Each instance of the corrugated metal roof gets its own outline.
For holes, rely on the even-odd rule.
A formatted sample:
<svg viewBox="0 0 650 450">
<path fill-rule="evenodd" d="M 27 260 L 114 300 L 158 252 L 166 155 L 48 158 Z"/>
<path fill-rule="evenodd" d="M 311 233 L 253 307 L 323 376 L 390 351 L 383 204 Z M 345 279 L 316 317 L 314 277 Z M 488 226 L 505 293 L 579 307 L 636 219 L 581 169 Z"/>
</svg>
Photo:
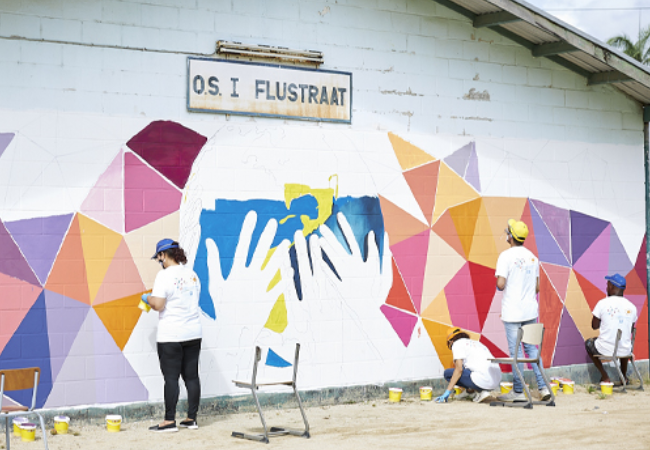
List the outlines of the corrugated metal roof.
<svg viewBox="0 0 650 450">
<path fill-rule="evenodd" d="M 650 68 L 619 51 L 573 27 L 544 11 L 521 0 L 432 0 L 463 15 L 471 20 L 476 28 L 488 28 L 530 49 L 534 56 L 547 58 L 585 77 L 588 84 L 612 84 L 644 105 L 650 104 Z"/>
</svg>

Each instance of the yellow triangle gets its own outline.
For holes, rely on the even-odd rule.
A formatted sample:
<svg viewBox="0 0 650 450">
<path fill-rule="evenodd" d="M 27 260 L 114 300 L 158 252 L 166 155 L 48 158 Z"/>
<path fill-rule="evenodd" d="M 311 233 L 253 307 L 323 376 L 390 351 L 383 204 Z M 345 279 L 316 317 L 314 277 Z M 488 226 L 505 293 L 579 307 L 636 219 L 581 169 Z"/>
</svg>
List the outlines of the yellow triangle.
<svg viewBox="0 0 650 450">
<path fill-rule="evenodd" d="M 448 307 L 446 296 L 444 290 L 441 290 L 439 293 L 428 306 L 427 308 L 423 310 L 422 317 L 452 326 L 452 323 Z"/>
<path fill-rule="evenodd" d="M 591 326 L 593 314 L 581 289 L 578 281 L 573 270 L 571 270 L 569 280 L 565 303 L 566 309 L 570 315 L 582 336 L 585 340 L 592 337 L 596 337 L 600 334 L 598 330 L 593 330 Z"/>
<path fill-rule="evenodd" d="M 164 238 L 168 238 L 178 240 L 179 232 L 180 212 L 176 211 L 143 227 L 137 229 L 127 234 L 124 238 L 143 282 L 147 290 L 151 290 L 156 276 L 160 269 L 159 264 L 151 260 L 151 257 L 155 251 L 156 245 L 158 241 Z"/>
<path fill-rule="evenodd" d="M 481 205 L 475 227 L 474 234 L 468 258 L 469 261 L 488 267 L 495 269 L 498 256 L 492 229 L 483 201 L 481 201 Z"/>
<path fill-rule="evenodd" d="M 389 132 L 388 136 L 394 151 L 402 170 L 407 170 L 421 165 L 431 161 L 435 161 L 436 159 L 424 151 L 394 134 Z"/>
<path fill-rule="evenodd" d="M 281 294 L 278 298 L 270 313 L 266 323 L 264 327 L 268 329 L 277 333 L 282 333 L 286 328 L 288 324 L 286 304 L 284 294 Z"/>
<path fill-rule="evenodd" d="M 90 300 L 91 306 L 101 286 L 107 271 L 122 239 L 122 235 L 81 214 L 79 214 L 79 225 L 81 240 L 85 263 Z"/>
<path fill-rule="evenodd" d="M 443 162 L 441 162 L 436 193 L 436 199 L 432 223 L 435 223 L 440 216 L 447 208 L 461 204 L 469 201 L 478 198 L 479 194 L 463 179 L 452 170 Z"/>
<path fill-rule="evenodd" d="M 449 209 L 449 213 L 452 219 L 462 246 L 466 257 L 468 257 L 470 252 L 475 233 L 476 226 L 481 206 L 481 199 L 479 198 L 453 207 Z"/>
<path fill-rule="evenodd" d="M 424 311 L 436 300 L 438 296 L 444 288 L 466 262 L 464 258 L 457 253 L 449 244 L 436 233 L 432 231 L 430 234 L 428 251 L 424 277 L 422 297 L 421 310 Z M 448 310 L 447 315 L 426 317 L 446 323 L 452 322 L 441 319 L 448 316 Z"/>
<path fill-rule="evenodd" d="M 527 198 L 483 197 L 483 202 L 489 221 L 493 236 L 497 254 L 509 248 L 504 230 L 507 228 L 507 221 L 512 218 L 518 220 L 521 218 L 526 204 Z"/>
</svg>

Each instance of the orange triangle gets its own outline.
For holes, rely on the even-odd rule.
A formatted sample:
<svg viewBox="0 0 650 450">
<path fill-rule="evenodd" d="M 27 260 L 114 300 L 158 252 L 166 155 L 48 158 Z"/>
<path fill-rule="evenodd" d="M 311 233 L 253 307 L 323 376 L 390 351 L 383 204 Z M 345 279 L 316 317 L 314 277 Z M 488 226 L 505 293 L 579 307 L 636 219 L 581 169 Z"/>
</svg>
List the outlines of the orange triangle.
<svg viewBox="0 0 650 450">
<path fill-rule="evenodd" d="M 538 256 L 538 254 L 534 232 L 531 232 L 525 240 L 523 246 L 531 251 L 534 255 Z M 526 201 L 523 213 L 520 220 L 527 225 L 529 230 L 532 230 L 532 219 L 530 211 L 530 202 Z M 507 228 L 507 222 L 505 228 L 503 229 Z"/>
<path fill-rule="evenodd" d="M 592 312 L 598 302 L 608 296 L 599 289 L 578 272 L 574 272 L 580 286 L 587 302 Z"/>
<path fill-rule="evenodd" d="M 461 256 L 465 258 L 464 248 L 456 230 L 455 225 L 449 210 L 441 216 L 437 222 L 433 225 L 432 230 L 439 236 L 452 248 Z"/>
<path fill-rule="evenodd" d="M 79 225 L 79 214 L 76 214 L 72 222 L 55 261 L 45 287 L 47 289 L 73 299 L 90 305 L 90 300 L 87 282 L 87 275 Z"/>
<path fill-rule="evenodd" d="M 421 209 L 426 219 L 431 223 L 435 201 L 437 183 L 440 161 L 435 161 L 407 171 L 403 173 L 404 177 Z"/>
<path fill-rule="evenodd" d="M 107 271 L 102 284 L 92 304 L 97 305 L 146 291 L 146 289 L 141 279 L 137 268 L 126 243 L 123 239 L 118 248 Z"/>
<path fill-rule="evenodd" d="M 417 314 L 414 306 L 398 268 L 394 259 L 392 257 L 393 275 L 393 282 L 385 303 L 394 307 Z"/>
<path fill-rule="evenodd" d="M 446 368 L 451 368 L 453 365 L 453 359 L 451 350 L 447 346 L 447 336 L 449 331 L 450 325 L 437 322 L 428 319 L 422 318 L 422 322 L 433 344 L 442 365 Z"/>
<path fill-rule="evenodd" d="M 428 226 L 385 198 L 379 195 L 381 209 L 384 220 L 384 227 L 389 236 L 390 245 L 394 245 L 402 241 L 418 234 L 427 229 Z"/>
<path fill-rule="evenodd" d="M 494 239 L 497 254 L 499 254 L 510 247 L 505 238 L 506 236 L 504 231 L 507 227 L 507 221 L 511 218 L 521 218 L 524 208 L 527 202 L 526 198 L 487 197 L 483 197 L 483 202 L 488 218 Z"/>
<path fill-rule="evenodd" d="M 452 326 L 452 323 L 449 311 L 446 296 L 443 288 L 434 299 L 427 308 L 423 312 L 421 317 L 432 320 Z"/>
<path fill-rule="evenodd" d="M 457 233 L 463 248 L 466 259 L 469 257 L 470 250 L 474 238 L 474 234 L 479 213 L 481 206 L 481 200 L 479 197 L 478 199 L 459 205 L 449 209 L 450 214 L 454 223 Z"/>
<path fill-rule="evenodd" d="M 481 204 L 474 230 L 474 237 L 471 244 L 468 260 L 477 264 L 495 269 L 498 257 L 498 253 L 496 247 L 492 230 L 484 204 L 482 199 L 479 200 Z"/>
<path fill-rule="evenodd" d="M 389 131 L 388 136 L 394 151 L 402 170 L 407 170 L 421 165 L 436 159 L 418 147 L 408 142 Z"/>
<path fill-rule="evenodd" d="M 432 221 L 433 224 L 438 219 L 447 208 L 462 204 L 479 197 L 478 192 L 460 176 L 451 169 L 443 162 L 440 165 L 434 210 Z"/>
<path fill-rule="evenodd" d="M 141 296 L 143 292 L 142 292 L 114 301 L 104 303 L 93 307 L 95 311 L 104 324 L 104 325 L 113 338 L 118 347 L 123 351 L 139 319 L 142 312 L 138 307 Z"/>
<path fill-rule="evenodd" d="M 565 303 L 566 308 L 583 338 L 586 339 L 598 336 L 599 330 L 593 330 L 591 326 L 593 314 L 582 291 L 574 270 L 571 270 L 567 291 Z"/>
</svg>

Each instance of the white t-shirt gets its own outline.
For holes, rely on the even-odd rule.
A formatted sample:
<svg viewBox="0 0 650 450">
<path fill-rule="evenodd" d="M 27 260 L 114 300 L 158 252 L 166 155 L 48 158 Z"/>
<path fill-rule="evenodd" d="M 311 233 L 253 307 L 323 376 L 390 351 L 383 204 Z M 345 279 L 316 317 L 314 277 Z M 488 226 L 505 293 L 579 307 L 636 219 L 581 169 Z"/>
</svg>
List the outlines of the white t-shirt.
<svg viewBox="0 0 650 450">
<path fill-rule="evenodd" d="M 613 355 L 617 332 L 618 328 L 622 330 L 621 340 L 617 352 L 620 356 L 631 353 L 631 331 L 632 325 L 637 321 L 637 310 L 634 304 L 622 296 L 610 296 L 599 301 L 593 311 L 593 316 L 601 320 L 600 328 L 600 334 L 595 343 L 596 349 L 603 355 Z"/>
<path fill-rule="evenodd" d="M 499 386 L 501 378 L 501 371 L 499 365 L 488 360 L 493 358 L 493 356 L 486 346 L 477 341 L 463 338 L 455 341 L 452 347 L 453 360 L 463 360 L 463 367 L 471 371 L 471 377 L 472 382 L 483 389 L 490 390 L 496 389 Z"/>
<path fill-rule="evenodd" d="M 522 246 L 514 246 L 502 252 L 498 258 L 495 276 L 507 279 L 502 299 L 501 319 L 505 322 L 521 322 L 538 318 L 538 305 L 536 292 L 537 280 L 539 276 L 539 262 L 532 252 Z"/>
<path fill-rule="evenodd" d="M 182 342 L 202 338 L 199 303 L 200 289 L 199 278 L 193 270 L 183 265 L 174 265 L 162 270 L 157 274 L 151 296 L 166 298 L 165 308 L 159 312 L 159 322 L 157 334 L 157 342 Z"/>
</svg>

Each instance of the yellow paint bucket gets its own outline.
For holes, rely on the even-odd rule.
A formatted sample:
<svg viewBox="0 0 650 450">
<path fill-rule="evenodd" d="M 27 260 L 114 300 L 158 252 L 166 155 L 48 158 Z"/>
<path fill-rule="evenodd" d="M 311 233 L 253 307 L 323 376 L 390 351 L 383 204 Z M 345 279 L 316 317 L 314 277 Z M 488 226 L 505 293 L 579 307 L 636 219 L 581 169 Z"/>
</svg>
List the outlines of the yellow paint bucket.
<svg viewBox="0 0 650 450">
<path fill-rule="evenodd" d="M 122 421 L 122 416 L 120 415 L 107 415 L 106 417 L 106 421 L 107 431 L 110 432 L 120 432 L 121 423 Z"/>
<path fill-rule="evenodd" d="M 607 395 L 612 395 L 613 393 L 613 383 L 611 382 L 601 382 L 600 385 L 601 390 L 602 394 Z"/>
<path fill-rule="evenodd" d="M 459 395 L 463 392 L 463 388 L 459 386 L 455 385 L 457 386 L 454 386 L 454 394 L 455 396 Z"/>
<path fill-rule="evenodd" d="M 139 305 L 138 303 L 138 308 L 147 313 L 151 310 L 151 306 L 144 302 L 145 301 L 140 300 Z"/>
<path fill-rule="evenodd" d="M 54 425 L 55 429 L 57 432 L 57 434 L 67 434 L 68 432 L 70 419 L 69 417 L 60 415 L 61 416 L 55 416 L 54 419 Z"/>
<path fill-rule="evenodd" d="M 35 440 L 35 434 L 36 424 L 32 423 L 23 423 L 21 426 L 21 440 L 24 442 L 31 442 Z"/>
<path fill-rule="evenodd" d="M 513 386 L 513 383 L 509 382 L 501 382 L 500 385 L 500 390 L 502 394 L 504 394 L 508 393 L 512 390 Z"/>
<path fill-rule="evenodd" d="M 550 387 L 554 395 L 557 395 L 559 388 L 559 383 L 555 382 L 551 382 L 553 383 L 550 383 Z"/>
<path fill-rule="evenodd" d="M 420 399 L 424 401 L 431 401 L 432 399 L 432 387 L 428 386 L 422 386 L 424 387 L 420 387 L 419 392 L 420 390 Z"/>
<path fill-rule="evenodd" d="M 402 393 L 402 389 L 400 388 L 390 388 L 389 391 L 389 401 L 392 402 L 400 402 L 401 400 Z"/>
<path fill-rule="evenodd" d="M 574 394 L 574 388 L 575 382 L 571 381 L 564 381 L 562 385 L 562 392 L 565 394 Z"/>
<path fill-rule="evenodd" d="M 22 436 L 21 424 L 27 423 L 30 421 L 25 417 L 20 416 L 22 417 L 17 417 L 12 421 L 13 423 L 13 431 L 14 435 L 18 437 Z"/>
</svg>

